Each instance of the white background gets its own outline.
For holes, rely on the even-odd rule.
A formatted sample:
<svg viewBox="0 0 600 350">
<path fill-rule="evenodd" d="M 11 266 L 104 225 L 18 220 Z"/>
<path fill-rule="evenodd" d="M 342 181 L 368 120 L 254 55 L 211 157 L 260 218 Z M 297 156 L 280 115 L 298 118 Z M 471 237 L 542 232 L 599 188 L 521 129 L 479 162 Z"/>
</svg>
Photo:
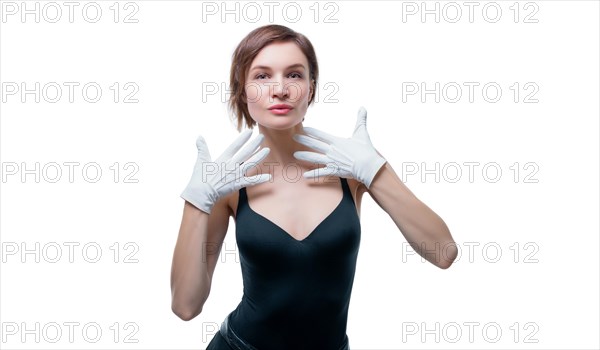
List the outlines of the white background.
<svg viewBox="0 0 600 350">
<path fill-rule="evenodd" d="M 321 71 L 319 101 L 308 111 L 304 124 L 341 136 L 351 136 L 359 105 L 368 109 L 368 129 L 374 144 L 401 177 L 405 166 L 418 165 L 418 174 L 403 177 L 409 189 L 446 221 L 462 255 L 448 270 L 442 270 L 416 256 L 388 215 L 367 194 L 362 198 L 362 239 L 347 327 L 351 349 L 448 349 L 453 348 L 594 349 L 599 347 L 598 171 L 599 147 L 599 3 L 595 1 L 557 1 L 476 3 L 471 22 L 465 3 L 438 2 L 440 17 L 405 14 L 414 4 L 419 11 L 422 3 L 347 1 L 330 4 L 298 1 L 302 13 L 296 22 L 293 8 L 283 17 L 283 2 L 276 7 L 271 21 L 305 34 L 315 46 Z M 242 294 L 242 279 L 235 244 L 235 224 L 232 219 L 220 262 L 216 267 L 211 293 L 202 313 L 190 322 L 181 321 L 170 309 L 170 267 L 184 204 L 179 195 L 189 180 L 196 156 L 195 138 L 202 133 L 214 158 L 239 134 L 228 118 L 223 91 L 203 97 L 203 84 L 227 88 L 232 52 L 243 37 L 258 26 L 271 23 L 266 5 L 257 1 L 263 17 L 254 23 L 255 8 L 239 2 L 238 20 L 231 14 L 221 21 L 221 2 L 212 2 L 218 13 L 208 16 L 201 1 L 152 1 L 120 2 L 118 23 L 113 22 L 114 1 L 95 1 L 103 11 L 97 23 L 89 23 L 80 11 L 88 2 L 78 2 L 70 24 L 68 7 L 57 1 L 63 16 L 54 24 L 55 9 L 40 1 L 40 22 L 33 15 L 7 14 L 7 1 L 3 1 L 0 28 L 0 73 L 4 100 L 1 106 L 1 299 L 2 349 L 204 349 L 224 317 L 239 304 Z M 436 102 L 430 93 L 422 103 L 420 93 L 402 98 L 402 85 L 406 82 L 462 86 L 462 98 L 454 104 L 452 88 Z M 62 97 L 56 104 L 35 95 L 9 94 L 10 85 L 32 89 L 38 81 L 41 88 L 53 82 L 62 87 Z M 99 84 L 103 94 L 96 104 L 84 100 L 81 86 L 91 82 Z M 495 82 L 503 91 L 496 103 L 485 101 L 481 86 Z M 83 178 L 82 167 L 97 164 L 103 172 L 95 184 Z M 123 103 L 129 81 L 136 85 L 138 103 Z M 103 252 L 97 263 L 85 261 L 96 256 L 93 248 L 83 255 L 82 246 L 95 244 Z M 533 97 L 538 103 L 522 102 L 534 88 L 524 89 L 526 82 L 538 88 Z M 33 171 L 22 180 L 23 166 L 32 169 L 39 163 L 39 182 Z M 70 104 L 66 82 L 76 82 L 74 101 Z M 71 184 L 65 162 L 78 162 Z M 468 98 L 467 82 L 478 82 L 472 102 Z M 478 162 L 471 183 L 465 162 Z M 114 103 L 112 84 L 120 83 L 119 103 Z M 421 180 L 424 168 L 432 169 L 439 163 L 438 181 L 434 171 Z M 103 330 L 97 342 L 92 342 L 95 324 Z M 462 17 L 453 24 L 455 5 L 462 9 Z M 460 180 L 453 182 L 457 163 L 463 172 Z M 69 322 L 75 322 L 73 342 L 69 342 Z M 514 101 L 514 82 L 520 83 L 518 103 Z M 135 23 L 124 23 L 125 15 L 134 12 Z M 497 22 L 492 23 L 496 6 L 503 10 Z M 56 166 L 60 165 L 63 175 L 55 184 Z M 77 244 L 70 262 L 68 242 Z M 121 170 L 115 184 L 113 163 Z M 46 91 L 50 100 L 55 94 L 51 84 Z M 497 182 L 494 165 L 503 170 Z M 134 184 L 124 180 L 133 171 Z M 481 171 L 489 163 L 487 179 Z M 515 162 L 520 170 L 515 183 Z M 53 343 L 58 328 L 63 334 Z M 515 24 L 515 7 L 521 9 Z M 487 4 L 488 18 L 481 14 Z M 21 2 L 12 2 L 22 12 Z M 56 263 L 57 246 L 62 248 Z"/>
</svg>

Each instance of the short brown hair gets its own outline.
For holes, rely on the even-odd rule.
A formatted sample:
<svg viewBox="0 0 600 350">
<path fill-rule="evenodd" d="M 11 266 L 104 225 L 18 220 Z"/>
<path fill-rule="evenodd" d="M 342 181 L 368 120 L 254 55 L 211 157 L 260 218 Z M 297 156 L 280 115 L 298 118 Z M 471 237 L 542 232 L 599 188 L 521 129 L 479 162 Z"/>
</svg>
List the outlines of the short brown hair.
<svg viewBox="0 0 600 350">
<path fill-rule="evenodd" d="M 316 54 L 310 41 L 302 34 L 294 31 L 286 26 L 278 25 L 267 25 L 255 29 L 246 36 L 238 45 L 232 56 L 232 61 L 230 73 L 230 82 L 231 96 L 228 103 L 229 108 L 233 111 L 234 116 L 237 120 L 237 130 L 240 131 L 244 120 L 248 128 L 252 128 L 256 123 L 251 117 L 247 105 L 245 93 L 246 76 L 253 60 L 264 47 L 275 42 L 295 42 L 307 58 L 309 68 L 311 84 L 311 95 L 309 99 L 309 105 L 313 104 L 318 77 L 318 64 Z"/>
</svg>

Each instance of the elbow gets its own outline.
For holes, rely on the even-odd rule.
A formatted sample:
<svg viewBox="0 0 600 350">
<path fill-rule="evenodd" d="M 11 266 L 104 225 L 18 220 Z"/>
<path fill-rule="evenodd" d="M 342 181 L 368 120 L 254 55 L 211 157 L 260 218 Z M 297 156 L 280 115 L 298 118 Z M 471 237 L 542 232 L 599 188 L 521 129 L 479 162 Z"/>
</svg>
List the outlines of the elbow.
<svg viewBox="0 0 600 350">
<path fill-rule="evenodd" d="M 182 320 L 185 321 L 189 321 L 193 319 L 201 313 L 202 309 L 202 307 L 201 307 L 195 311 L 190 308 L 182 307 L 177 304 L 178 303 L 172 302 L 171 309 L 174 314 Z"/>
<path fill-rule="evenodd" d="M 172 289 L 171 308 L 172 312 L 181 319 L 185 321 L 189 321 L 193 319 L 199 315 L 202 311 L 205 303 L 208 297 L 208 292 L 205 296 L 201 297 L 204 294 L 201 292 L 193 292 L 191 296 L 188 296 L 189 292 L 181 292 L 176 289 Z"/>
<path fill-rule="evenodd" d="M 191 312 L 188 310 L 179 310 L 172 308 L 173 313 L 178 316 L 181 320 L 185 321 L 189 321 L 193 319 L 201 313 L 199 312 Z"/>
<path fill-rule="evenodd" d="M 436 266 L 439 267 L 441 269 L 445 270 L 449 268 L 452 264 L 452 262 L 443 262 L 445 263 L 441 263 Z"/>
<path fill-rule="evenodd" d="M 442 258 L 437 265 L 439 268 L 443 269 L 447 269 L 453 264 L 456 259 L 458 255 L 458 249 L 455 243 L 454 242 L 450 242 L 443 251 Z"/>
</svg>

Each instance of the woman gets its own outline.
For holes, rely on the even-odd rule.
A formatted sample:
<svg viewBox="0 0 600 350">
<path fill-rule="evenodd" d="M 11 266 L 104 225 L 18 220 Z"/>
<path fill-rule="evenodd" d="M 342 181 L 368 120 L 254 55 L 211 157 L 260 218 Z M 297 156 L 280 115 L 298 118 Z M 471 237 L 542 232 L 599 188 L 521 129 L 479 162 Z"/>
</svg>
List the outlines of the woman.
<svg viewBox="0 0 600 350">
<path fill-rule="evenodd" d="M 244 295 L 238 307 L 228 315 L 206 350 L 235 349 L 349 349 L 349 341 L 346 332 L 348 310 L 361 234 L 359 217 L 362 194 L 367 191 L 390 216 L 417 252 L 441 269 L 449 267 L 456 256 L 451 235 L 443 220 L 420 201 L 405 187 L 389 164 L 372 146 L 366 128 L 366 111 L 361 107 L 352 138 L 341 138 L 302 125 L 308 106 L 312 103 L 318 79 L 318 65 L 313 47 L 306 37 L 281 25 L 268 25 L 254 30 L 239 44 L 233 56 L 231 71 L 232 96 L 229 103 L 237 118 L 239 132 L 243 121 L 250 128 L 258 125 L 259 135 L 249 142 L 251 130 L 245 131 L 213 162 L 203 138 L 197 138 L 198 159 L 190 182 L 182 194 L 185 203 L 183 217 L 174 255 L 171 278 L 173 312 L 186 321 L 198 316 L 207 299 L 220 248 L 228 228 L 229 217 L 234 216 L 243 277 Z"/>
</svg>

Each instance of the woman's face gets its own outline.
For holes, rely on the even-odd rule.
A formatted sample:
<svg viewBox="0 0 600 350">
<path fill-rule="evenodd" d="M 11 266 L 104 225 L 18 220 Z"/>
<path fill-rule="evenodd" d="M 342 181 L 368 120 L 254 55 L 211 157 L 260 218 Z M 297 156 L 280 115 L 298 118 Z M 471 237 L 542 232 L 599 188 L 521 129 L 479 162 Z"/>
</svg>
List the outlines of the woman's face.
<svg viewBox="0 0 600 350">
<path fill-rule="evenodd" d="M 297 45 L 292 42 L 280 42 L 270 44 L 262 49 L 252 62 L 247 76 L 245 89 L 248 109 L 253 120 L 265 127 L 281 130 L 291 128 L 302 121 L 306 113 L 310 96 L 310 80 L 308 63 L 306 57 Z M 277 105 L 287 105 L 287 107 L 272 108 Z"/>
</svg>

